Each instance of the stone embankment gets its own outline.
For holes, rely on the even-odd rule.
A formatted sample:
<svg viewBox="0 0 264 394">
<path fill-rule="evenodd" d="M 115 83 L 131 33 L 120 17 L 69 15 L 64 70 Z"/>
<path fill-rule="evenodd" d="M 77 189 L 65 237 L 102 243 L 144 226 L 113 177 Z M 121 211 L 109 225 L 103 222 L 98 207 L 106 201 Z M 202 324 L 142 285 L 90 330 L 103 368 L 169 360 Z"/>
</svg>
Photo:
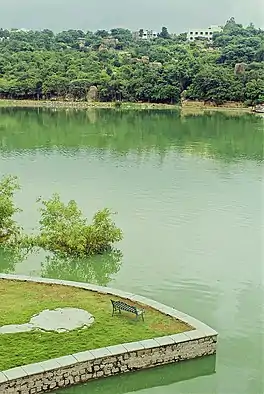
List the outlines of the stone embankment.
<svg viewBox="0 0 264 394">
<path fill-rule="evenodd" d="M 34 364 L 27 365 L 0 372 L 0 394 L 31 394 L 48 392 L 72 385 L 86 382 L 95 379 L 177 362 L 215 354 L 217 341 L 217 332 L 203 323 L 179 311 L 149 299 L 122 291 L 83 283 L 8 275 L 0 275 L 1 279 L 41 283 L 50 283 L 81 288 L 106 294 L 114 295 L 132 301 L 144 304 L 174 318 L 183 321 L 194 329 L 183 333 L 113 346 L 87 351 L 49 360 Z"/>
</svg>

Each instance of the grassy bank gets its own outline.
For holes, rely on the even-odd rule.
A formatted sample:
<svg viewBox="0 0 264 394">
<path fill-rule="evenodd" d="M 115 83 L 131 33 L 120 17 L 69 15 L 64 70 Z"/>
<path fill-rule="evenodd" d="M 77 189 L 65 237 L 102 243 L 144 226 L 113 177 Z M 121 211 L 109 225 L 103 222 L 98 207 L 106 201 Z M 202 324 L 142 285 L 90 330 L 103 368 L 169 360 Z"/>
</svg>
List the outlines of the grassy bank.
<svg viewBox="0 0 264 394">
<path fill-rule="evenodd" d="M 70 101 L 62 101 L 26 100 L 0 100 L 0 107 L 12 107 L 35 108 L 55 108 L 74 109 L 81 109 L 96 108 L 100 109 L 109 108 L 116 108 L 116 104 L 113 102 L 92 102 Z M 179 107 L 175 105 L 162 104 L 148 103 L 127 103 L 123 102 L 121 108 L 124 109 L 179 109 Z"/>
<path fill-rule="evenodd" d="M 186 331 L 190 328 L 183 323 L 162 314 L 146 306 L 145 322 L 135 320 L 133 315 L 124 313 L 111 317 L 112 309 L 110 299 L 114 297 L 89 291 L 63 286 L 18 282 L 14 281 L 0 280 L 0 326 L 11 324 L 20 324 L 27 323 L 33 315 L 45 309 L 54 309 L 60 307 L 72 307 L 84 309 L 92 313 L 95 318 L 95 323 L 89 328 L 85 330 L 76 330 L 64 333 L 56 333 L 35 331 L 25 333 L 9 334 L 0 334 L 0 371 L 18 366 L 41 361 L 52 358 L 101 347 L 108 346 Z"/>
<path fill-rule="evenodd" d="M 237 115 L 243 113 L 251 113 L 253 108 L 249 107 L 245 107 L 243 103 L 232 102 L 226 103 L 223 104 L 218 106 L 207 104 L 201 101 L 187 101 L 182 104 L 181 110 L 181 114 L 184 116 L 192 115 L 193 114 L 198 115 L 202 115 L 209 112 L 228 112 L 226 113 Z"/>
<path fill-rule="evenodd" d="M 182 106 L 176 105 L 149 103 L 127 103 L 123 102 L 121 106 L 122 110 L 131 109 L 152 110 L 181 110 L 182 115 L 202 114 L 206 111 L 217 111 L 233 113 L 247 113 L 252 112 L 252 109 L 243 105 L 243 103 L 234 103 L 232 102 L 217 106 L 215 106 L 198 101 L 185 101 Z M 0 107 L 12 107 L 35 108 L 74 109 L 83 109 L 96 108 L 100 109 L 109 108 L 116 108 L 115 102 L 91 102 L 69 101 L 50 101 L 38 100 L 40 101 L 32 100 L 0 100 Z"/>
</svg>

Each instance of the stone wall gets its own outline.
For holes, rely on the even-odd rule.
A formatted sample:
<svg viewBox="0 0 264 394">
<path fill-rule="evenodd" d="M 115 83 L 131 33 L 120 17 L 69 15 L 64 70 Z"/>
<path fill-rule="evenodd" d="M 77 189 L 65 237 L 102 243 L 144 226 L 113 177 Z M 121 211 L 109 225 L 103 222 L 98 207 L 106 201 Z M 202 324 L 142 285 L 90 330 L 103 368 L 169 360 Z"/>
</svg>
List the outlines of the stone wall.
<svg viewBox="0 0 264 394">
<path fill-rule="evenodd" d="M 1 279 L 12 279 L 45 283 L 52 283 L 69 286 L 73 286 L 115 295 L 145 304 L 155 308 L 166 314 L 183 321 L 192 326 L 193 330 L 183 333 L 136 342 L 92 350 L 24 366 L 0 372 L 0 394 L 25 394 L 42 393 L 104 377 L 181 361 L 214 354 L 216 352 L 217 334 L 214 330 L 204 324 L 189 316 L 159 303 L 142 297 L 112 289 L 80 283 L 57 281 L 52 281 L 48 279 L 37 279 L 7 275 L 0 275 Z"/>
</svg>

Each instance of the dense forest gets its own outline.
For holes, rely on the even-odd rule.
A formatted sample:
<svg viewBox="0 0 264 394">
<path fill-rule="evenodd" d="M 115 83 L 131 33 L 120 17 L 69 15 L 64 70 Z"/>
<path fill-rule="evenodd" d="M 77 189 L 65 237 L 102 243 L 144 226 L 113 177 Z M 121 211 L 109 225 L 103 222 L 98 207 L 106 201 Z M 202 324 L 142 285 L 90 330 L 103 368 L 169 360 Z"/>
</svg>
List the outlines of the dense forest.
<svg viewBox="0 0 264 394">
<path fill-rule="evenodd" d="M 245 102 L 248 106 L 264 102 L 264 31 L 251 25 L 244 27 L 232 18 L 225 25 L 221 33 L 214 33 L 212 43 L 205 39 L 188 43 L 186 34 L 170 35 L 165 26 L 158 37 L 151 41 L 135 39 L 129 30 L 118 28 L 110 31 L 102 30 L 94 32 L 75 30 L 64 31 L 56 34 L 49 30 L 35 31 L 11 30 L 0 29 L 0 99 L 54 99 L 144 102 L 163 103 L 178 103 L 183 99 L 198 100 L 219 104 L 229 101 Z"/>
</svg>

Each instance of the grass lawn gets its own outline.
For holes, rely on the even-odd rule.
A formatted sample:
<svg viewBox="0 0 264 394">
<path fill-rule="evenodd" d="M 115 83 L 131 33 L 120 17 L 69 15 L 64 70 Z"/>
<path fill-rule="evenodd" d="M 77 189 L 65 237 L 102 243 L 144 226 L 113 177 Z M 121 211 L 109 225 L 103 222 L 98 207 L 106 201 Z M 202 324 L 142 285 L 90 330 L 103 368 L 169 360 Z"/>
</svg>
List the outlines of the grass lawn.
<svg viewBox="0 0 264 394">
<path fill-rule="evenodd" d="M 135 321 L 134 315 L 124 313 L 111 317 L 112 309 L 110 299 L 115 297 L 81 289 L 56 285 L 29 283 L 5 280 L 0 280 L 0 326 L 11 324 L 17 324 L 28 323 L 31 317 L 45 309 L 54 309 L 60 307 L 74 307 L 86 310 L 94 315 L 95 321 L 91 327 L 85 330 L 76 330 L 65 333 L 56 333 L 36 331 L 32 332 L 11 334 L 0 334 L 0 371 L 19 366 L 86 350 L 140 340 L 147 339 L 154 337 L 183 332 L 189 330 L 189 326 L 150 308 L 145 307 L 145 323 L 141 320 Z"/>
</svg>

